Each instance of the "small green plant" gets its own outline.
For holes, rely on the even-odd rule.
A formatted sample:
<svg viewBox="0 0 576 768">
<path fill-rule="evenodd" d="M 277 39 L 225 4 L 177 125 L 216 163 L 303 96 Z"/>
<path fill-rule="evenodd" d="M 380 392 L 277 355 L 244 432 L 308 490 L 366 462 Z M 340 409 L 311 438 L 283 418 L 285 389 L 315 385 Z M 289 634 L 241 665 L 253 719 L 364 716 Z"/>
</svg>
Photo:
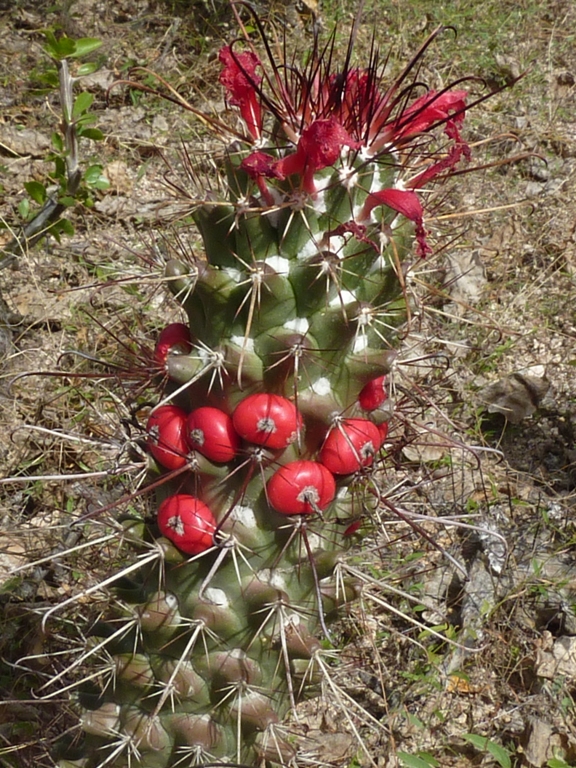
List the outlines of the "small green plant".
<svg viewBox="0 0 576 768">
<path fill-rule="evenodd" d="M 574 768 L 574 763 L 567 763 L 563 758 L 559 757 L 555 757 L 548 760 L 546 763 L 547 768 Z"/>
<path fill-rule="evenodd" d="M 420 752 L 417 754 L 411 754 L 401 751 L 400 750 L 397 754 L 399 760 L 402 766 L 406 768 L 439 768 L 440 762 L 427 752 Z"/>
<path fill-rule="evenodd" d="M 30 181 L 24 184 L 28 197 L 22 199 L 18 206 L 18 212 L 24 223 L 22 230 L 5 248 L 5 252 L 14 256 L 31 246 L 49 233 L 57 239 L 63 234 L 72 235 L 74 231 L 72 224 L 64 215 L 66 210 L 80 202 L 89 207 L 93 204 L 94 191 L 107 189 L 109 184 L 99 163 L 93 163 L 82 168 L 80 156 L 80 140 L 101 141 L 104 134 L 93 125 L 98 119 L 90 110 L 94 99 L 93 95 L 85 91 L 75 94 L 75 85 L 82 77 L 92 73 L 98 68 L 98 64 L 91 61 L 79 62 L 101 47 L 101 41 L 94 38 L 82 38 L 75 40 L 64 36 L 57 38 L 53 32 L 48 30 L 45 34 L 44 51 L 51 59 L 51 66 L 40 75 L 39 79 L 48 92 L 59 91 L 61 118 L 58 131 L 52 133 L 52 151 L 47 158 L 55 167 L 49 174 L 50 182 Z M 78 63 L 72 74 L 72 62 Z"/>
<path fill-rule="evenodd" d="M 502 768 L 511 768 L 511 752 L 506 748 L 487 737 L 472 733 L 466 733 L 461 736 L 479 751 L 484 753 L 488 752 Z"/>
</svg>

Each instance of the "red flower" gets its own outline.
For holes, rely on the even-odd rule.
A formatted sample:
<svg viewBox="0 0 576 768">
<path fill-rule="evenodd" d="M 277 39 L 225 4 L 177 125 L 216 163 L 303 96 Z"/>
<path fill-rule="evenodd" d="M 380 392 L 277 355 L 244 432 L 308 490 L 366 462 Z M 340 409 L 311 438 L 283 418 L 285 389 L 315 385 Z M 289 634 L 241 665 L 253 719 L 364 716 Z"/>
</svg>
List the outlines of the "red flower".
<svg viewBox="0 0 576 768">
<path fill-rule="evenodd" d="M 386 189 L 368 195 L 359 218 L 364 221 L 368 219 L 374 207 L 385 205 L 404 216 L 415 223 L 415 232 L 420 256 L 425 257 L 431 249 L 426 242 L 426 234 L 423 223 L 423 210 L 421 202 L 415 192 L 396 189 Z"/>
<path fill-rule="evenodd" d="M 262 118 L 261 107 L 258 92 L 258 88 L 262 78 L 255 73 L 257 67 L 261 66 L 260 60 L 253 52 L 249 51 L 238 53 L 233 53 L 230 46 L 226 46 L 219 51 L 219 60 L 225 66 L 220 75 L 219 80 L 229 94 L 229 103 L 239 107 L 242 117 L 251 136 L 255 140 L 260 139 L 262 128 Z"/>
<path fill-rule="evenodd" d="M 379 135 L 385 126 L 393 107 L 392 90 L 381 92 L 376 72 L 372 69 L 353 69 L 348 72 L 343 90 L 340 109 L 342 113 L 343 122 L 349 130 L 369 147 Z M 386 141 L 390 138 L 387 134 Z"/>
<path fill-rule="evenodd" d="M 265 202 L 270 204 L 273 197 L 263 178 L 284 178 L 299 174 L 302 189 L 313 196 L 317 190 L 314 180 L 314 173 L 337 163 L 343 145 L 356 150 L 364 146 L 369 156 L 375 157 L 392 149 L 410 149 L 410 140 L 441 124 L 445 125 L 445 134 L 455 144 L 443 160 L 430 156 L 427 168 L 419 159 L 420 174 L 410 182 L 404 179 L 406 188 L 416 189 L 455 165 L 463 155 L 469 158 L 469 148 L 460 138 L 459 127 L 465 116 L 467 92 L 460 89 L 428 92 L 410 102 L 416 85 L 405 82 L 411 67 L 385 88 L 376 51 L 367 68 L 348 68 L 338 73 L 330 72 L 333 49 L 314 50 L 308 65 L 303 70 L 293 65 L 283 70 L 270 58 L 272 71 L 263 84 L 261 76 L 254 74 L 261 63 L 254 52 L 233 53 L 229 46 L 220 51 L 220 61 L 226 66 L 219 77 L 229 94 L 231 103 L 238 106 L 252 139 L 262 139 L 262 106 L 267 109 L 295 149 L 274 162 L 262 152 L 248 158 L 244 168 L 257 182 Z"/>
<path fill-rule="evenodd" d="M 316 171 L 321 170 L 334 164 L 340 155 L 343 146 L 347 146 L 353 149 L 359 149 L 361 145 L 351 137 L 334 116 L 327 119 L 316 120 L 303 130 L 294 153 L 288 155 L 277 162 L 274 166 L 275 172 L 279 174 L 281 178 L 296 174 L 302 175 L 303 179 L 302 185 L 304 190 L 312 194 L 316 192 L 313 175 Z"/>
<path fill-rule="evenodd" d="M 270 206 L 274 204 L 274 199 L 263 178 L 276 178 L 280 179 L 284 178 L 281 173 L 276 170 L 275 165 L 277 159 L 266 153 L 259 151 L 255 151 L 241 161 L 240 168 L 248 174 L 251 178 L 255 180 L 259 188 L 261 194 L 266 204 Z"/>
<path fill-rule="evenodd" d="M 240 168 L 246 172 L 250 177 L 255 179 L 262 176 L 269 177 L 282 178 L 281 174 L 275 171 L 274 165 L 278 160 L 273 156 L 261 151 L 254 151 L 241 161 Z"/>
<path fill-rule="evenodd" d="M 434 163 L 409 181 L 405 181 L 405 186 L 411 189 L 417 189 L 421 188 L 427 183 L 444 171 L 452 168 L 459 162 L 463 154 L 469 159 L 469 147 L 465 144 L 461 143 L 453 146 L 446 157 Z"/>
<path fill-rule="evenodd" d="M 462 90 L 440 92 L 430 91 L 419 98 L 403 111 L 395 121 L 395 137 L 404 139 L 410 136 L 427 131 L 434 125 L 441 122 L 446 122 L 446 133 L 451 138 L 459 140 L 458 132 L 454 130 L 458 124 L 462 123 L 466 107 L 466 100 L 467 92 Z"/>
</svg>

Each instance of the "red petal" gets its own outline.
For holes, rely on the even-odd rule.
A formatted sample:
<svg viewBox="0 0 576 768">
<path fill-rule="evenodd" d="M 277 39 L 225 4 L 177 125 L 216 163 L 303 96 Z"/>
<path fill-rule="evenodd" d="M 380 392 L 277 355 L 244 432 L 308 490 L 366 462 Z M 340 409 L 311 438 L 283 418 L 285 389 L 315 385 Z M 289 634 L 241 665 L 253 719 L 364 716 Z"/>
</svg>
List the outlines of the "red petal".
<svg viewBox="0 0 576 768">
<path fill-rule="evenodd" d="M 346 146 L 356 149 L 360 148 L 360 143 L 355 141 L 334 116 L 330 118 L 315 121 L 303 131 L 299 144 L 306 155 L 309 166 L 318 171 L 334 164 L 340 155 L 341 147 Z"/>
<path fill-rule="evenodd" d="M 240 108 L 242 117 L 251 135 L 255 139 L 259 138 L 261 134 L 262 122 L 261 109 L 257 87 L 262 80 L 261 76 L 256 75 L 255 70 L 262 64 L 254 52 L 248 51 L 232 54 L 230 46 L 226 46 L 219 51 L 219 60 L 225 66 L 218 79 L 228 92 L 230 103 Z"/>
<path fill-rule="evenodd" d="M 265 203 L 271 207 L 274 203 L 274 197 L 266 185 L 265 178 L 285 178 L 275 169 L 276 158 L 261 151 L 257 151 L 252 153 L 241 162 L 240 168 L 246 172 L 251 178 L 255 180 Z"/>
<path fill-rule="evenodd" d="M 408 190 L 386 189 L 369 195 L 365 203 L 360 216 L 361 220 L 368 219 L 374 207 L 384 205 L 396 211 L 415 223 L 416 237 L 418 243 L 420 256 L 424 257 L 431 250 L 426 241 L 426 233 L 423 224 L 423 210 L 421 202 L 416 193 Z"/>
<path fill-rule="evenodd" d="M 423 212 L 422 205 L 419 199 L 415 192 L 389 188 L 373 193 L 368 196 L 363 208 L 361 216 L 361 221 L 368 219 L 373 208 L 384 204 L 413 221 L 422 220 Z"/>
<path fill-rule="evenodd" d="M 275 166 L 277 159 L 269 154 L 259 151 L 255 151 L 248 156 L 241 162 L 240 167 L 243 170 L 253 179 L 263 176 L 270 178 L 282 178 Z"/>
<path fill-rule="evenodd" d="M 466 100 L 467 92 L 462 90 L 448 91 L 439 94 L 435 91 L 431 91 L 419 98 L 408 107 L 397 120 L 398 127 L 395 133 L 397 138 L 402 138 L 426 131 L 434 124 L 447 119 L 451 114 L 458 113 L 454 117 L 452 123 L 462 121 L 464 117 L 464 111 L 466 107 Z"/>
<path fill-rule="evenodd" d="M 219 78 L 220 83 L 224 86 L 231 96 L 230 103 L 237 105 L 239 100 L 244 98 L 250 93 L 256 93 L 255 86 L 259 84 L 262 78 L 256 74 L 256 68 L 262 64 L 254 52 L 249 51 L 238 53 L 232 53 L 230 46 L 224 46 L 219 53 L 219 60 L 224 66 Z"/>
<path fill-rule="evenodd" d="M 282 179 L 295 174 L 302 174 L 305 172 L 307 159 L 305 153 L 301 150 L 299 142 L 296 151 L 277 161 L 274 166 L 274 170 L 278 178 Z"/>
<path fill-rule="evenodd" d="M 296 174 L 304 175 L 304 189 L 311 193 L 316 192 L 312 176 L 314 172 L 333 165 L 337 160 L 344 145 L 354 149 L 360 148 L 360 142 L 355 141 L 334 116 L 329 118 L 316 120 L 303 130 L 295 152 L 283 158 L 276 163 L 275 169 L 284 177 Z"/>
<path fill-rule="evenodd" d="M 467 155 L 466 151 L 467 145 L 457 145 L 452 147 L 448 155 L 443 159 L 432 165 L 405 184 L 411 189 L 416 189 L 420 188 L 444 171 L 450 169 L 459 162 L 463 154 Z"/>
</svg>

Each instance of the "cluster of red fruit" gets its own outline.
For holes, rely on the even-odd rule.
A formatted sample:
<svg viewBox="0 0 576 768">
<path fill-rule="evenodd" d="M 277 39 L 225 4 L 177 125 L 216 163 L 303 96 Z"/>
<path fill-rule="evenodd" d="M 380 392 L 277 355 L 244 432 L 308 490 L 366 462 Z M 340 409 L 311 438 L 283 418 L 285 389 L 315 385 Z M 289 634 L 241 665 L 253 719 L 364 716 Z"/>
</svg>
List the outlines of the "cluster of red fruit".
<svg viewBox="0 0 576 768">
<path fill-rule="evenodd" d="M 216 464 L 226 464 L 238 458 L 243 445 L 258 446 L 279 454 L 301 438 L 303 431 L 303 419 L 294 403 L 283 396 L 267 393 L 257 393 L 245 397 L 236 407 L 231 415 L 216 407 L 202 406 L 189 413 L 174 405 L 161 405 L 151 413 L 147 425 L 149 451 L 161 466 L 169 470 L 180 470 L 189 463 L 191 452 L 197 452 Z M 317 460 L 295 460 L 281 466 L 266 483 L 266 494 L 270 506 L 282 515 L 305 515 L 322 512 L 334 499 L 336 492 L 335 476 L 350 474 L 370 465 L 387 436 L 387 423 L 377 425 L 368 419 L 337 417 L 328 431 L 317 454 Z M 160 506 L 157 520 L 160 532 L 187 554 L 196 555 L 212 547 L 217 523 L 210 509 L 201 500 L 186 494 L 175 494 L 165 499 Z M 165 366 L 167 355 L 190 350 L 191 345 L 188 327 L 182 324 L 174 324 L 164 329 L 156 347 L 155 355 L 157 364 Z M 357 399 L 363 411 L 374 411 L 386 400 L 385 377 L 381 376 L 367 383 Z"/>
</svg>

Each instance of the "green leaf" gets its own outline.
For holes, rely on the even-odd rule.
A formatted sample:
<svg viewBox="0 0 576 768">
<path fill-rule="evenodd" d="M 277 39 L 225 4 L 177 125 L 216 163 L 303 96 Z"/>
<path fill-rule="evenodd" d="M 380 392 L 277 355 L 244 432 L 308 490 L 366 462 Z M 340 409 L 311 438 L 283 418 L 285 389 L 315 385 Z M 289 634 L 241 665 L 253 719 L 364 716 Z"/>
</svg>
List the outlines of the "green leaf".
<svg viewBox="0 0 576 768">
<path fill-rule="evenodd" d="M 425 726 L 422 720 L 415 715 L 409 712 L 406 712 L 407 716 L 410 723 L 410 724 L 415 726 L 419 729 L 424 730 Z"/>
<path fill-rule="evenodd" d="M 30 201 L 26 198 L 21 200 L 18 206 L 18 211 L 22 219 L 26 219 L 28 217 L 30 210 Z"/>
<path fill-rule="evenodd" d="M 482 752 L 489 752 L 499 764 L 503 768 L 511 768 L 510 753 L 505 748 L 486 737 L 481 736 L 477 734 L 468 733 L 463 735 L 463 738 L 470 743 L 477 749 Z"/>
<path fill-rule="evenodd" d="M 490 753 L 499 764 L 503 768 L 511 768 L 511 762 L 509 750 L 498 744 L 492 741 L 489 741 L 487 746 Z"/>
<path fill-rule="evenodd" d="M 69 196 L 61 196 L 63 197 L 59 197 L 58 202 L 67 207 L 71 207 L 75 205 L 77 201 L 75 197 Z"/>
<path fill-rule="evenodd" d="M 90 107 L 92 105 L 94 98 L 93 94 L 86 92 L 81 92 L 75 100 L 72 112 L 72 117 L 77 118 L 84 114 Z"/>
<path fill-rule="evenodd" d="M 546 764 L 547 768 L 570 768 L 570 765 L 562 759 L 556 758 L 550 758 Z"/>
<path fill-rule="evenodd" d="M 76 48 L 75 42 L 71 39 L 65 36 L 57 39 L 52 32 L 48 31 L 45 33 L 46 41 L 45 50 L 52 58 L 60 60 L 74 55 Z"/>
<path fill-rule="evenodd" d="M 61 134 L 57 133 L 58 132 L 53 132 L 51 136 L 51 141 L 52 145 L 57 152 L 62 152 L 64 148 L 63 141 Z"/>
<path fill-rule="evenodd" d="M 15 593 L 17 589 L 22 583 L 22 577 L 17 576 L 13 576 L 1 584 L 0 585 L 0 594 L 6 594 Z"/>
<path fill-rule="evenodd" d="M 98 118 L 97 116 L 91 113 L 83 113 L 76 121 L 76 126 L 85 126 L 91 123 L 97 122 Z"/>
<path fill-rule="evenodd" d="M 399 751 L 397 755 L 402 765 L 408 768 L 434 768 L 439 765 L 437 761 L 431 762 L 427 759 L 422 758 L 422 757 Z M 426 758 L 430 757 L 427 754 Z"/>
<path fill-rule="evenodd" d="M 73 235 L 75 231 L 73 226 L 71 222 L 67 219 L 62 219 L 60 223 L 61 223 L 61 230 L 62 232 L 71 236 Z"/>
<path fill-rule="evenodd" d="M 64 218 L 55 222 L 49 229 L 54 236 L 59 242 L 59 234 L 65 234 L 71 236 L 74 234 L 74 228 L 71 222 L 68 219 Z"/>
<path fill-rule="evenodd" d="M 95 189 L 105 190 L 110 187 L 110 183 L 107 177 L 103 175 L 101 166 L 92 166 L 85 172 L 84 179 L 86 183 L 90 188 Z"/>
<path fill-rule="evenodd" d="M 481 736 L 476 734 L 468 733 L 463 734 L 463 738 L 470 743 L 477 749 L 481 751 L 486 751 L 487 747 L 488 737 Z"/>
<path fill-rule="evenodd" d="M 75 50 L 76 46 L 74 40 L 64 36 L 58 42 L 59 59 L 66 58 L 74 55 Z"/>
<path fill-rule="evenodd" d="M 136 181 L 139 182 L 145 175 L 152 161 L 152 158 L 150 158 L 147 160 L 139 167 L 138 172 L 136 177 Z"/>
<path fill-rule="evenodd" d="M 64 159 L 61 157 L 54 157 L 54 171 L 49 174 L 51 178 L 58 180 L 66 179 L 66 167 Z"/>
<path fill-rule="evenodd" d="M 38 80 L 43 83 L 53 88 L 59 88 L 59 79 L 57 71 L 54 69 L 49 69 L 44 72 L 38 76 Z"/>
<path fill-rule="evenodd" d="M 102 43 L 101 39 L 93 38 L 80 38 L 75 41 L 75 50 L 73 54 L 70 54 L 74 57 L 78 57 L 86 55 L 101 47 Z"/>
<path fill-rule="evenodd" d="M 85 76 L 91 74 L 98 69 L 99 65 L 95 62 L 86 62 L 79 66 L 75 76 L 80 77 Z"/>
<path fill-rule="evenodd" d="M 84 138 L 86 138 L 95 141 L 100 141 L 104 139 L 104 134 L 100 129 L 87 127 L 88 128 L 81 128 L 77 133 Z"/>
<path fill-rule="evenodd" d="M 95 164 L 88 167 L 85 172 L 84 177 L 87 184 L 92 184 L 97 182 L 101 178 L 102 174 L 102 166 L 99 164 Z"/>
<path fill-rule="evenodd" d="M 45 186 L 39 182 L 35 181 L 28 182 L 24 182 L 24 186 L 27 192 L 33 200 L 37 203 L 41 205 L 45 202 L 47 195 Z"/>
<path fill-rule="evenodd" d="M 422 759 L 426 761 L 432 768 L 439 768 L 440 764 L 438 760 L 431 754 L 422 750 L 418 752 L 418 756 Z"/>
<path fill-rule="evenodd" d="M 53 58 L 58 58 L 57 52 L 58 50 L 58 42 L 55 37 L 51 30 L 46 30 L 44 33 L 46 44 L 45 42 L 44 49 L 46 53 Z"/>
</svg>

